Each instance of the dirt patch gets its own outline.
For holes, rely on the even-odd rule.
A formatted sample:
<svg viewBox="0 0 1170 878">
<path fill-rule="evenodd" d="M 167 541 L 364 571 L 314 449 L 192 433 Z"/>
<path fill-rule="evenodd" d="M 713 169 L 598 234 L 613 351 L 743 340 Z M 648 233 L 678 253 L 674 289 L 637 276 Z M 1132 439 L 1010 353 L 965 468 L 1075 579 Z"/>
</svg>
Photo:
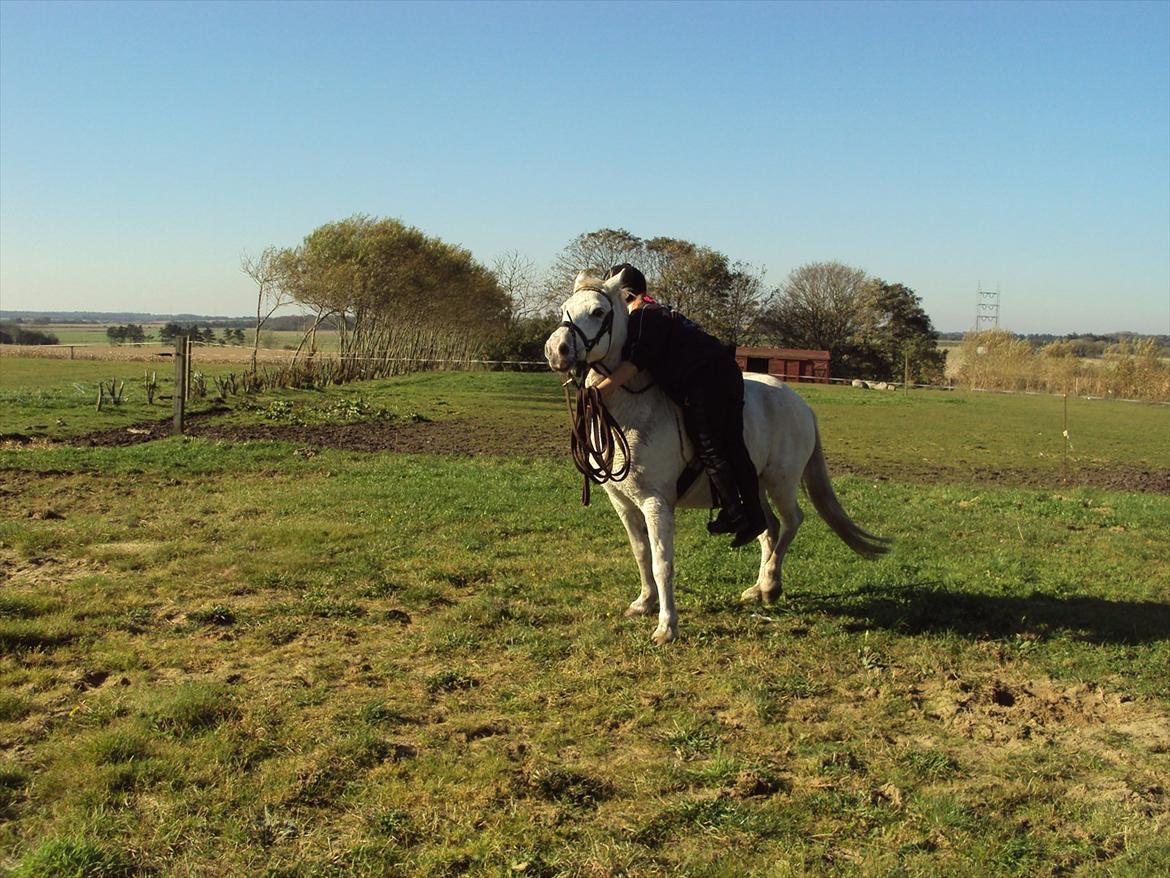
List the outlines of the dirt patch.
<svg viewBox="0 0 1170 878">
<path fill-rule="evenodd" d="M 569 461 L 568 425 L 557 422 L 492 423 L 468 418 L 395 424 L 382 422 L 329 425 L 286 425 L 280 424 L 228 425 L 217 422 L 214 411 L 189 417 L 186 433 L 193 437 L 234 442 L 271 440 L 295 443 L 302 454 L 325 448 L 362 452 L 422 453 L 461 456 L 511 456 Z M 870 462 L 859 464 L 837 460 L 829 462 L 832 475 L 849 474 L 872 480 L 929 483 L 957 482 L 1002 487 L 1032 487 L 1050 489 L 1079 486 L 1129 492 L 1170 494 L 1170 470 L 1144 469 L 1123 465 L 1075 468 L 1065 482 L 1057 471 L 976 466 L 947 467 L 913 462 Z M 173 431 L 170 419 L 98 432 L 70 441 L 77 446 L 127 446 L 169 437 Z"/>
<path fill-rule="evenodd" d="M 1034 469 L 1001 468 L 989 466 L 965 466 L 945 467 L 924 463 L 902 462 L 891 463 L 875 462 L 860 465 L 851 463 L 830 461 L 830 471 L 834 476 L 847 473 L 862 478 L 884 481 L 927 483 L 961 482 L 996 487 L 1033 487 L 1050 489 L 1080 487 L 1098 488 L 1111 491 L 1170 494 L 1170 470 L 1145 469 L 1118 464 L 1107 466 L 1079 467 L 1070 471 L 1066 480 L 1057 472 Z"/>
<path fill-rule="evenodd" d="M 1041 741 L 1099 730 L 1125 731 L 1126 737 L 1139 749 L 1160 753 L 1170 748 L 1170 718 L 1163 713 L 1151 714 L 1149 709 L 1126 694 L 1109 692 L 1086 684 L 1065 684 L 1047 679 L 1008 681 L 999 678 L 974 685 L 964 681 L 949 681 L 932 690 L 929 686 L 915 693 L 914 698 L 922 698 L 927 715 L 943 722 L 970 740 L 1000 743 L 1033 740 Z"/>
<path fill-rule="evenodd" d="M 426 453 L 462 456 L 510 456 L 568 458 L 568 427 L 528 423 L 514 425 L 490 424 L 470 419 L 455 419 L 397 424 L 383 422 L 324 425 L 257 424 L 244 426 L 219 424 L 208 414 L 189 418 L 185 434 L 199 438 L 235 442 L 260 441 L 283 441 L 314 449 L 327 448 L 360 452 Z M 72 440 L 70 444 L 86 446 L 129 446 L 172 436 L 172 422 L 167 420 L 98 432 Z"/>
</svg>

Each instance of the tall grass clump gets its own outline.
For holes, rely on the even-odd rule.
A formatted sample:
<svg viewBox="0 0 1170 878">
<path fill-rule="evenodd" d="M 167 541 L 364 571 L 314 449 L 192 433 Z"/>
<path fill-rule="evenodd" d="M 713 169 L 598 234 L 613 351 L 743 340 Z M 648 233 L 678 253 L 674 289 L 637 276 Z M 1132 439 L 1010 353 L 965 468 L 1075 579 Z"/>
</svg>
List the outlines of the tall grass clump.
<svg viewBox="0 0 1170 878">
<path fill-rule="evenodd" d="M 1009 331 L 996 329 L 984 332 L 966 334 L 961 345 L 962 364 L 956 376 L 959 386 L 976 390 L 1029 391 L 1156 401 L 1170 401 L 1170 365 L 1160 357 L 1157 340 L 1124 341 L 1112 346 L 1101 361 L 1089 361 L 1077 356 L 1070 342 L 1055 342 L 1038 349 Z"/>
</svg>

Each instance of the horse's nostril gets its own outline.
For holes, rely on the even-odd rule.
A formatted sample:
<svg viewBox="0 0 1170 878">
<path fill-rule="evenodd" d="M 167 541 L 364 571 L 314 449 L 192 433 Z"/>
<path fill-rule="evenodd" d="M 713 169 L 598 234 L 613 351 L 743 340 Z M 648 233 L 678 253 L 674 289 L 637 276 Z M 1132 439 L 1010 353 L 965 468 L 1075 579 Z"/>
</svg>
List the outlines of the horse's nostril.
<svg viewBox="0 0 1170 878">
<path fill-rule="evenodd" d="M 563 357 L 567 357 L 569 354 L 569 347 L 566 343 L 561 343 L 558 348 L 559 354 Z"/>
</svg>

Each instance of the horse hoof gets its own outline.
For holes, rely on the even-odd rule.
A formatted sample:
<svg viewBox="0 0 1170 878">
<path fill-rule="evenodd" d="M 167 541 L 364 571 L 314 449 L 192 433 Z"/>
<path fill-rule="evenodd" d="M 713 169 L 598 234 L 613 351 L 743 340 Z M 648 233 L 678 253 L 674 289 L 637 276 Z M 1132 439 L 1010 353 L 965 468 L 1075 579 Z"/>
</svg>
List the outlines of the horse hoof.
<svg viewBox="0 0 1170 878">
<path fill-rule="evenodd" d="M 653 604 L 645 604 L 635 601 L 628 606 L 624 613 L 625 618 L 637 618 L 657 613 L 657 607 Z"/>
<path fill-rule="evenodd" d="M 673 629 L 668 628 L 664 629 L 657 629 L 652 636 L 653 645 L 660 646 L 666 645 L 676 639 L 676 634 Z"/>
<path fill-rule="evenodd" d="M 746 603 L 753 603 L 758 602 L 762 599 L 760 590 L 758 586 L 753 586 L 741 592 L 740 601 Z"/>
</svg>

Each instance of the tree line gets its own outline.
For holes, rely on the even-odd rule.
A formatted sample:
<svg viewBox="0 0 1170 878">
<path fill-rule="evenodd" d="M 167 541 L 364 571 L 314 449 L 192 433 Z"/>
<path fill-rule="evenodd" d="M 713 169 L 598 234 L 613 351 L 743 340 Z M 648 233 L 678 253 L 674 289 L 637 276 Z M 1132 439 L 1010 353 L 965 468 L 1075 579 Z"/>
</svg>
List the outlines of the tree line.
<svg viewBox="0 0 1170 878">
<path fill-rule="evenodd" d="M 602 229 L 575 237 L 554 259 L 551 270 L 542 276 L 533 261 L 515 252 L 505 254 L 493 266 L 496 277 L 514 304 L 512 332 L 526 355 L 539 356 L 543 339 L 539 331 L 555 313 L 579 269 L 602 273 L 612 265 L 628 262 L 642 268 L 653 296 L 687 314 L 710 333 L 731 344 L 771 346 L 829 351 L 832 376 L 901 379 L 907 374 L 916 382 L 941 381 L 945 357 L 936 344 L 938 336 L 916 293 L 907 286 L 873 277 L 863 270 L 834 261 L 806 263 L 791 272 L 778 287 L 768 287 L 765 270 L 703 245 L 670 237 L 641 238 L 623 229 Z M 533 330 L 525 340 L 525 325 Z"/>
<path fill-rule="evenodd" d="M 294 355 L 310 359 L 317 353 L 317 332 L 331 326 L 338 332 L 342 369 L 338 380 L 370 376 L 404 347 L 404 335 L 410 334 L 409 349 L 418 350 L 421 334 L 427 337 L 425 349 L 455 357 L 503 360 L 541 360 L 543 343 L 580 269 L 603 274 L 610 266 L 628 261 L 644 271 L 653 296 L 674 307 L 729 344 L 756 344 L 830 351 L 833 377 L 903 378 L 908 367 L 914 381 L 940 380 L 945 357 L 935 345 L 937 335 L 915 292 L 904 285 L 872 277 L 862 270 L 836 262 L 813 262 L 795 269 L 778 287 L 768 287 L 764 270 L 705 245 L 667 236 L 643 238 L 622 229 L 602 229 L 577 235 L 554 257 L 548 271 L 540 271 L 535 261 L 513 250 L 496 260 L 490 268 L 477 262 L 467 250 L 428 235 L 398 220 L 357 215 L 317 227 L 295 246 L 267 248 L 257 256 L 242 255 L 240 268 L 255 282 L 257 295 L 252 341 L 254 371 L 262 332 L 280 310 L 294 305 L 311 315 Z"/>
<path fill-rule="evenodd" d="M 200 325 L 196 323 L 185 324 L 172 321 L 159 328 L 158 341 L 162 344 L 171 344 L 185 336 L 198 343 L 230 345 L 241 345 L 245 343 L 245 333 L 241 327 L 222 326 L 222 335 L 217 338 L 215 330 L 211 325 Z M 105 335 L 114 345 L 142 343 L 154 338 L 153 334 L 147 333 L 142 324 L 131 324 L 108 326 Z"/>
</svg>

